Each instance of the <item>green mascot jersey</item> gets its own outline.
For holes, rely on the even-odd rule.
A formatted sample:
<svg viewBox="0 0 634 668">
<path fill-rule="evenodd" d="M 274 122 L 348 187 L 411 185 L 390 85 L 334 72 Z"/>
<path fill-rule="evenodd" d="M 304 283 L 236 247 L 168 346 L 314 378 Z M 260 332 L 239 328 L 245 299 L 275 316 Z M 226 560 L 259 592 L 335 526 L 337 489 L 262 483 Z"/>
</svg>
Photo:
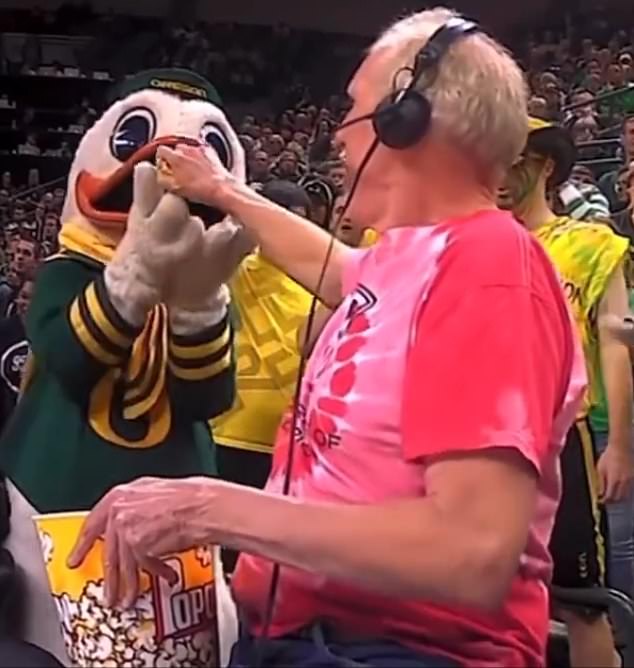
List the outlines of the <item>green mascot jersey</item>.
<svg viewBox="0 0 634 668">
<path fill-rule="evenodd" d="M 32 349 L 32 372 L 14 415 L 0 441 L 0 466 L 40 513 L 87 510 L 112 487 L 143 476 L 180 477 L 215 473 L 215 450 L 206 422 L 231 408 L 235 392 L 232 336 L 227 317 L 207 330 L 190 337 L 176 337 L 169 332 L 166 307 L 155 307 L 150 325 L 153 343 L 134 361 L 147 327 L 137 331 L 121 318 L 110 302 L 104 282 L 104 264 L 78 253 L 64 253 L 46 262 L 39 273 L 26 325 Z"/>
</svg>

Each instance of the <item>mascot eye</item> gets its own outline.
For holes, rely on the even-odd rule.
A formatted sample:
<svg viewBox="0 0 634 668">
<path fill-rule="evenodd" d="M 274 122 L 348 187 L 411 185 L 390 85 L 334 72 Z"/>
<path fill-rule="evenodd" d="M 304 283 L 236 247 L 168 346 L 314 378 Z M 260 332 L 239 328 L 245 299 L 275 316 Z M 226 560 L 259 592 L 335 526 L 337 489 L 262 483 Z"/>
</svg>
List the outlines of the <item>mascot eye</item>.
<svg viewBox="0 0 634 668">
<path fill-rule="evenodd" d="M 127 112 L 123 115 L 117 124 L 110 140 L 111 154 L 120 161 L 125 162 L 138 150 L 154 138 L 156 126 L 156 120 L 154 115 L 149 109 L 138 107 Z"/>
<path fill-rule="evenodd" d="M 201 130 L 201 141 L 208 146 L 214 149 L 223 165 L 228 169 L 232 169 L 233 157 L 229 141 L 224 131 L 217 125 L 213 123 L 206 123 Z"/>
</svg>

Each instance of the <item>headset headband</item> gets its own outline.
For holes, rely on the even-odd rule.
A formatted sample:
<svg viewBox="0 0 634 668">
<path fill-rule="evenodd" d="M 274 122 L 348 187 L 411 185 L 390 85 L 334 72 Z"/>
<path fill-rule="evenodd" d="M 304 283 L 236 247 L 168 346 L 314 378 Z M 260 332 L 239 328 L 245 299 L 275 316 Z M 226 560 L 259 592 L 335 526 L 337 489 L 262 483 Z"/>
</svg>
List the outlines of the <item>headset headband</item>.
<svg viewBox="0 0 634 668">
<path fill-rule="evenodd" d="M 393 105 L 397 104 L 415 90 L 424 74 L 432 73 L 426 84 L 426 88 L 432 85 L 437 73 L 440 62 L 452 44 L 461 37 L 479 31 L 478 25 L 473 22 L 457 17 L 452 17 L 436 30 L 417 54 L 413 66 L 400 69 L 395 75 L 395 81 L 399 72 L 410 71 L 412 75 L 408 85 L 401 89 L 394 89 L 389 98 L 374 111 L 349 120 L 339 125 L 339 130 L 355 125 L 363 121 L 372 120 L 390 113 L 393 109 Z"/>
<path fill-rule="evenodd" d="M 473 22 L 457 17 L 452 17 L 435 31 L 417 54 L 414 65 L 412 81 L 408 88 L 413 89 L 418 83 L 423 74 L 438 67 L 442 59 L 454 42 L 461 37 L 479 31 L 478 25 Z"/>
</svg>

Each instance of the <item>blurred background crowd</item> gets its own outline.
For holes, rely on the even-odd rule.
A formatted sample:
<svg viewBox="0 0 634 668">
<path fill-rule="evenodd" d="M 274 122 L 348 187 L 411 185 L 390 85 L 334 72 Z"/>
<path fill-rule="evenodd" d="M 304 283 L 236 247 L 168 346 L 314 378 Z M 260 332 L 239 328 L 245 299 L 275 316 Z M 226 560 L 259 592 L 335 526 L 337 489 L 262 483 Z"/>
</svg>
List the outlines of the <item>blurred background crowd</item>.
<svg viewBox="0 0 634 668">
<path fill-rule="evenodd" d="M 285 180 L 305 189 L 310 197 L 312 218 L 327 228 L 335 211 L 345 176 L 333 132 L 346 111 L 345 83 L 368 41 L 362 36 L 292 28 L 283 24 L 263 26 L 193 21 L 187 23 L 95 10 L 91 3 L 69 2 L 51 10 L 0 7 L 0 271 L 0 318 L 19 319 L 28 301 L 32 276 L 38 264 L 55 253 L 66 178 L 78 140 L 104 108 L 111 81 L 146 67 L 185 66 L 207 76 L 220 90 L 248 157 L 248 180 L 259 189 L 272 180 Z M 583 218 L 603 219 L 634 241 L 631 204 L 634 197 L 634 27 L 626 19 L 632 8 L 626 3 L 603 9 L 598 1 L 582 12 L 564 3 L 551 3 L 552 13 L 509 30 L 504 40 L 525 66 L 531 88 L 530 112 L 535 116 L 559 122 L 570 128 L 578 147 L 578 161 L 571 179 L 554 196 L 558 210 Z M 0 321 L 0 356 L 7 348 L 4 323 Z M 350 228 L 344 223 L 341 234 L 345 236 Z M 358 244 L 360 239 L 348 238 L 349 243 Z"/>
</svg>

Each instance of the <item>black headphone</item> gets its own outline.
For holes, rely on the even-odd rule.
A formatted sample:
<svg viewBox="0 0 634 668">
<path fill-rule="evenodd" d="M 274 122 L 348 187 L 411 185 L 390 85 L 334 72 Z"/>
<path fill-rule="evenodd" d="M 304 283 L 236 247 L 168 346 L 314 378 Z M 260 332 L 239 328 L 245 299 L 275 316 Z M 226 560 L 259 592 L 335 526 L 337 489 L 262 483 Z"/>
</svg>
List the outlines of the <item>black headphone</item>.
<svg viewBox="0 0 634 668">
<path fill-rule="evenodd" d="M 418 53 L 413 66 L 400 69 L 394 76 L 392 92 L 380 102 L 375 111 L 342 124 L 341 129 L 365 120 L 371 120 L 378 142 L 392 149 L 399 150 L 410 148 L 420 141 L 427 133 L 431 124 L 432 112 L 432 105 L 425 93 L 416 89 L 422 78 L 426 77 L 425 88 L 429 88 L 437 78 L 439 64 L 451 46 L 460 38 L 480 30 L 477 24 L 455 16 L 437 29 Z M 397 88 L 397 79 L 404 71 L 411 74 L 410 83 L 404 88 Z"/>
</svg>

